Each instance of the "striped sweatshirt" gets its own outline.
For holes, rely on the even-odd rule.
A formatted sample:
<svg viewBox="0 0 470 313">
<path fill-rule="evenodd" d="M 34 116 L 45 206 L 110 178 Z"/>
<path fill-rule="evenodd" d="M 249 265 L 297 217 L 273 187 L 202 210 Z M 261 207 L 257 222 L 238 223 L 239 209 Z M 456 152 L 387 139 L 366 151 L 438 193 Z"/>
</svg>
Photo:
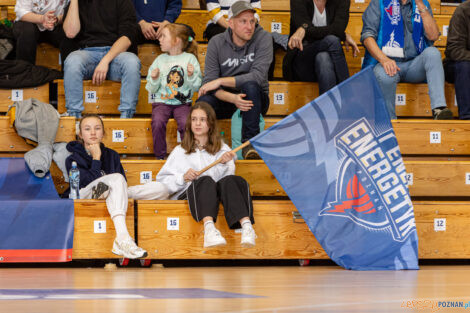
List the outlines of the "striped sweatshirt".
<svg viewBox="0 0 470 313">
<path fill-rule="evenodd" d="M 206 0 L 207 9 L 209 13 L 210 18 L 208 24 L 212 23 L 216 24 L 219 19 L 224 16 L 226 19 L 228 16 L 228 11 L 231 5 L 239 0 Z M 259 14 L 261 11 L 261 0 L 243 0 L 250 3 L 252 7 L 256 10 L 255 16 L 259 23 L 260 18 Z"/>
</svg>

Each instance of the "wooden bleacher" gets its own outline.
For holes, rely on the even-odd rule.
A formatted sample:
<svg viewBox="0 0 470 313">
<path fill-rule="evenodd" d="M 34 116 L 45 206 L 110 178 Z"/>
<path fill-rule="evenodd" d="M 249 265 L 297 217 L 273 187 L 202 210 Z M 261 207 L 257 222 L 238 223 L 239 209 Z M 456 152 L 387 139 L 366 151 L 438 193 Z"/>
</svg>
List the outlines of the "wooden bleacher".
<svg viewBox="0 0 470 313">
<path fill-rule="evenodd" d="M 17 89 L 0 89 L 0 112 L 7 112 L 9 106 L 13 104 L 14 101 L 21 101 L 25 99 L 31 98 L 33 97 L 43 102 L 48 103 L 50 98 L 49 89 L 49 84 L 44 84 L 44 85 L 37 87 Z"/>
<path fill-rule="evenodd" d="M 203 238 L 202 225 L 193 222 L 185 201 L 129 201 L 127 224 L 131 235 L 138 231 L 137 243 L 149 252 L 149 258 L 166 259 L 322 259 L 328 258 L 289 200 L 277 200 L 286 194 L 263 161 L 237 161 L 237 173 L 247 179 L 255 197 L 262 197 L 270 200 L 254 200 L 257 238 L 257 247 L 246 249 L 239 247 L 240 234 L 228 229 L 221 211 L 217 225 L 229 244 L 224 248 L 202 249 Z M 410 181 L 409 189 L 413 199 L 430 198 L 438 200 L 442 197 L 468 197 L 470 185 L 470 145 L 466 144 L 470 126 L 466 121 L 402 120 L 393 123 Z M 419 238 L 419 258 L 426 259 L 470 258 L 467 244 L 470 201 L 440 201 L 426 202 L 413 200 Z M 150 171 L 153 179 L 164 162 L 153 160 L 150 118 L 137 118 L 128 120 L 105 118 L 106 139 L 104 144 L 129 157 L 122 160 L 129 185 L 141 184 L 141 173 Z M 114 227 L 103 201 L 89 200 L 77 200 L 75 206 L 74 259 L 117 258 L 111 252 L 114 235 Z M 271 103 L 266 122 L 266 128 L 319 95 L 317 84 L 274 81 L 269 83 Z M 397 94 L 406 95 L 406 105 L 397 105 L 398 117 L 427 118 L 431 116 L 427 86 L 423 84 L 399 84 Z M 100 88 L 85 82 L 85 90 L 97 91 L 97 103 L 85 103 L 86 111 L 109 115 L 117 114 L 120 84 L 108 81 Z M 262 26 L 269 31 L 273 23 L 281 23 L 281 31 L 286 35 L 289 31 L 289 2 L 284 0 L 263 0 Z M 0 116 L 0 155 L 19 156 L 33 147 L 18 137 L 9 123 L 9 118 Z M 198 0 L 183 0 L 183 13 L 178 20 L 192 25 L 196 32 L 199 41 L 208 19 L 206 11 L 200 10 Z M 350 8 L 351 15 L 348 30 L 357 41 L 362 27 L 361 13 L 368 6 L 368 0 L 363 2 L 352 0 Z M 46 44 L 38 46 L 37 64 L 60 69 L 58 49 Z M 431 6 L 442 33 L 456 7 L 441 6 L 439 1 L 432 0 Z M 146 76 L 148 68 L 160 51 L 156 45 L 141 45 L 138 55 L 142 63 L 142 76 Z M 70 141 L 75 139 L 75 118 L 62 118 L 56 141 Z M 137 113 L 148 116 L 152 109 L 142 82 Z M 49 97 L 49 89 L 46 85 L 30 90 L 23 89 L 23 99 L 33 95 L 43 101 Z M 360 70 L 364 49 L 361 45 L 358 58 L 352 58 L 350 51 L 346 56 L 351 75 Z M 15 0 L 0 0 L 0 11 L 3 17 L 14 18 Z M 11 90 L 0 90 L 0 112 L 4 112 L 13 101 Z M 176 124 L 172 119 L 168 126 L 167 139 L 169 151 L 176 145 Z M 57 167 L 53 166 L 51 170 L 57 189 L 62 193 L 67 187 Z M 457 116 L 453 86 L 446 84 L 446 96 L 448 105 Z M 447 218 L 446 232 L 436 232 L 433 227 L 435 218 Z M 283 51 L 277 51 L 276 57 L 275 78 L 281 78 Z M 94 221 L 106 221 L 106 233 L 94 233 Z M 59 82 L 59 112 L 65 112 L 63 85 Z M 198 57 L 203 69 L 207 44 L 199 44 Z M 179 231 L 167 229 L 168 218 L 178 218 Z M 220 121 L 227 142 L 230 137 L 230 121 Z M 113 142 L 113 131 L 122 131 L 124 142 Z M 446 43 L 446 36 L 435 42 L 442 54 Z M 284 97 L 284 104 L 274 104 L 275 93 Z"/>
</svg>

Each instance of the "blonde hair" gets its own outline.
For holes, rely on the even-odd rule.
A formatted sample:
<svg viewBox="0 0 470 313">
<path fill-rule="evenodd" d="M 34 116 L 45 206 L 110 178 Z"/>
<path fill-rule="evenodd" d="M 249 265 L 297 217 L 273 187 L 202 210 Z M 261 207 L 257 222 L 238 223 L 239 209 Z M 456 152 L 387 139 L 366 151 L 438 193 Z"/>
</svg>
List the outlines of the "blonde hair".
<svg viewBox="0 0 470 313">
<path fill-rule="evenodd" d="M 95 114 L 86 114 L 82 116 L 79 122 L 79 133 L 77 137 L 78 141 L 84 144 L 83 140 L 81 137 L 82 128 L 81 128 L 83 120 L 90 118 L 95 118 L 99 120 L 101 124 L 103 131 L 103 137 L 105 134 L 105 130 L 103 121 L 99 115 Z"/>
<path fill-rule="evenodd" d="M 186 52 L 191 53 L 197 57 L 197 44 L 195 40 L 195 36 L 194 32 L 190 26 L 183 24 L 176 23 L 172 23 L 165 26 L 168 30 L 173 40 L 176 40 L 176 38 L 180 38 L 182 42 L 183 46 L 183 51 Z"/>
</svg>

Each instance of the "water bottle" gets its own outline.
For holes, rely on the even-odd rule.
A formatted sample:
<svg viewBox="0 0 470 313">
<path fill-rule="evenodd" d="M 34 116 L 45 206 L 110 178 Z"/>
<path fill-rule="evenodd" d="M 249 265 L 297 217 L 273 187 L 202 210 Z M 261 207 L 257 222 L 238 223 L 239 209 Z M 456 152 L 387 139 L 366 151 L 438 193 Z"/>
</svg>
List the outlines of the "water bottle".
<svg viewBox="0 0 470 313">
<path fill-rule="evenodd" d="M 69 198 L 72 199 L 78 199 L 80 198 L 79 193 L 80 177 L 80 173 L 77 167 L 77 164 L 74 160 L 72 163 L 72 167 L 69 172 L 69 179 L 70 191 Z"/>
</svg>

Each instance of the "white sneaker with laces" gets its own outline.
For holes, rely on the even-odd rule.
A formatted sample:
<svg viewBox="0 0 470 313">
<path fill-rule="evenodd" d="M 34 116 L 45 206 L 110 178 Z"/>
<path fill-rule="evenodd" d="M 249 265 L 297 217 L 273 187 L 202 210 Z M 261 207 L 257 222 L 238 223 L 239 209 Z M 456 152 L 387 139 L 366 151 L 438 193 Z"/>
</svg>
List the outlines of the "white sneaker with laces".
<svg viewBox="0 0 470 313">
<path fill-rule="evenodd" d="M 247 228 L 243 228 L 242 230 L 241 243 L 242 246 L 247 248 L 255 246 L 256 243 L 255 242 L 256 237 L 257 237 L 253 228 L 251 227 Z"/>
<path fill-rule="evenodd" d="M 143 249 L 137 246 L 134 241 L 130 238 L 124 239 L 126 240 L 118 241 L 117 238 L 114 240 L 112 252 L 117 255 L 119 255 L 129 259 L 133 259 L 146 257 L 148 255 L 146 251 Z"/>
<path fill-rule="evenodd" d="M 226 245 L 226 241 L 224 237 L 221 234 L 219 230 L 218 231 L 215 227 L 206 231 L 205 230 L 204 239 L 204 248 L 216 247 L 217 246 Z"/>
</svg>

